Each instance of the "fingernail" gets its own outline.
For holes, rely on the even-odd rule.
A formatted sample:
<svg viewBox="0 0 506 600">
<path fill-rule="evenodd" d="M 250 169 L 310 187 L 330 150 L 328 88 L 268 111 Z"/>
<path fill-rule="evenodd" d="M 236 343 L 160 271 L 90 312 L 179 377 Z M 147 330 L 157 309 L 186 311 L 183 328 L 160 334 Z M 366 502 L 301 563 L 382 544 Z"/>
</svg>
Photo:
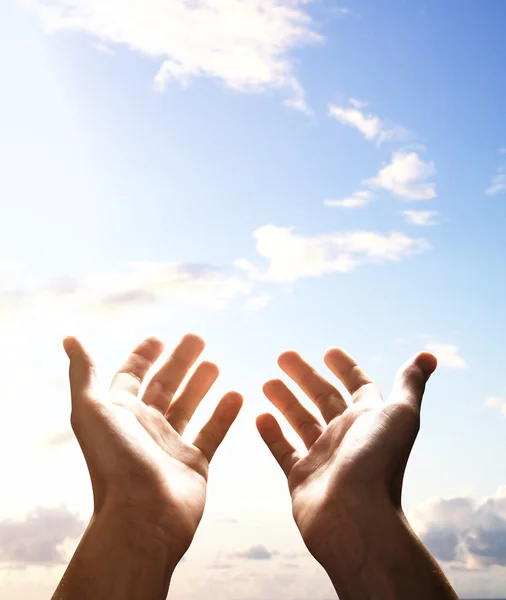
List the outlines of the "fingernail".
<svg viewBox="0 0 506 600">
<path fill-rule="evenodd" d="M 69 359 L 71 356 L 74 350 L 75 346 L 74 342 L 72 338 L 65 338 L 63 342 L 64 349 Z"/>
</svg>

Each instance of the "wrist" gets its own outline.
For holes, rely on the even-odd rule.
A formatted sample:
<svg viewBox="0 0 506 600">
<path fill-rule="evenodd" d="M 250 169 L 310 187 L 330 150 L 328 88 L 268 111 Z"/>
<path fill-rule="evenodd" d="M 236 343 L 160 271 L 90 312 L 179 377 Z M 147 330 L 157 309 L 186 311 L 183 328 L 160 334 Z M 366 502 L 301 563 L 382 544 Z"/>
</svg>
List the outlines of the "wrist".
<svg viewBox="0 0 506 600">
<path fill-rule="evenodd" d="M 406 523 L 402 510 L 394 505 L 388 498 L 379 496 L 374 498 L 360 499 L 356 498 L 350 499 L 341 498 L 339 508 L 335 510 L 324 519 L 326 523 L 326 531 L 318 536 L 318 543 L 313 544 L 312 553 L 331 577 L 339 577 L 340 572 L 361 572 L 367 563 L 375 560 L 376 556 L 385 557 L 385 543 L 391 552 L 395 553 L 395 547 L 401 543 Z"/>
<path fill-rule="evenodd" d="M 375 507 L 376 512 L 363 513 L 342 532 L 320 562 L 327 572 L 341 600 L 403 600 L 407 598 L 414 600 L 457 600 L 457 596 L 437 563 L 424 547 L 411 528 L 401 509 L 391 506 Z"/>
<path fill-rule="evenodd" d="M 154 600 L 166 598 L 173 572 L 181 557 L 179 550 L 175 551 L 166 536 L 151 522 L 132 517 L 130 513 L 109 504 L 105 504 L 100 510 L 95 512 L 53 597 L 56 600 L 124 600 L 128 598 L 143 598 L 143 600 Z"/>
<path fill-rule="evenodd" d="M 94 513 L 90 525 L 102 529 L 116 533 L 133 553 L 144 556 L 154 554 L 164 561 L 167 571 L 173 571 L 188 548 L 182 545 L 180 540 L 175 540 L 172 535 L 166 512 L 154 506 L 145 509 L 137 506 L 116 502 L 110 500 L 105 502 L 100 511 Z"/>
</svg>

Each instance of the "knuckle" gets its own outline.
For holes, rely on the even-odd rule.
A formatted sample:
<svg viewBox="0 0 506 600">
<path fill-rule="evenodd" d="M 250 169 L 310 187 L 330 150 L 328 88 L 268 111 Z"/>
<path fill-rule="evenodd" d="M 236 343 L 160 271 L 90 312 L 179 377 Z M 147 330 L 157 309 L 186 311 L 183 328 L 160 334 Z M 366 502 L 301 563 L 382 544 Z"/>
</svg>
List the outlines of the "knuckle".
<svg viewBox="0 0 506 600">
<path fill-rule="evenodd" d="M 70 424 L 73 431 L 75 432 L 80 430 L 82 422 L 82 416 L 76 409 L 72 409 L 70 416 Z"/>
<path fill-rule="evenodd" d="M 423 372 L 420 367 L 412 363 L 407 366 L 401 370 L 400 375 L 402 379 L 409 383 L 415 383 L 418 385 L 422 384 L 424 380 Z"/>
<path fill-rule="evenodd" d="M 420 412 L 415 407 L 408 403 L 396 403 L 396 404 L 387 406 L 385 409 L 390 417 L 396 420 L 397 422 L 402 428 L 418 432 L 420 428 Z"/>
</svg>

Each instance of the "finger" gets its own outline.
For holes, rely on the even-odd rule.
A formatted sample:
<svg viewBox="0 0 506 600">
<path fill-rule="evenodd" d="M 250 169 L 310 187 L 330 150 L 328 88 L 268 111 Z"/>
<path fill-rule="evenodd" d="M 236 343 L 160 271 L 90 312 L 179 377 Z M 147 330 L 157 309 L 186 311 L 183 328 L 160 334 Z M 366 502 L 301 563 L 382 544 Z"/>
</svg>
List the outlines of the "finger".
<svg viewBox="0 0 506 600">
<path fill-rule="evenodd" d="M 144 403 L 158 409 L 165 414 L 178 388 L 190 369 L 204 349 L 205 343 L 200 337 L 193 334 L 187 334 L 182 339 L 167 360 L 153 377 L 146 388 L 142 399 Z"/>
<path fill-rule="evenodd" d="M 323 433 L 323 428 L 314 415 L 306 409 L 296 397 L 281 380 L 272 380 L 263 385 L 263 390 L 265 395 L 272 403 L 285 417 L 296 432 L 301 438 L 308 450 L 319 437 Z"/>
<path fill-rule="evenodd" d="M 75 338 L 70 336 L 63 340 L 64 349 L 70 361 L 69 368 L 69 376 L 71 392 L 72 410 L 76 409 L 82 399 L 91 397 L 95 378 L 95 369 L 94 364 L 90 356 L 79 341 Z"/>
<path fill-rule="evenodd" d="M 256 422 L 257 428 L 262 438 L 287 477 L 288 477 L 292 469 L 300 458 L 299 454 L 291 444 L 286 439 L 277 421 L 273 415 L 266 413 L 257 417 Z"/>
<path fill-rule="evenodd" d="M 163 343 L 156 338 L 150 337 L 141 342 L 132 352 L 113 378 L 110 388 L 110 392 L 126 392 L 135 396 L 137 395 L 142 382 L 146 375 L 163 351 Z"/>
<path fill-rule="evenodd" d="M 419 413 L 426 384 L 428 380 L 437 367 L 437 360 L 435 356 L 426 352 L 417 355 L 405 363 L 398 372 L 394 382 L 392 393 L 390 397 L 390 402 L 405 403 L 409 405 Z"/>
<path fill-rule="evenodd" d="M 327 381 L 320 375 L 297 353 L 292 351 L 288 351 L 281 354 L 277 362 L 281 368 L 304 392 L 316 405 L 327 423 L 345 411 L 347 407 L 346 402 L 338 390 Z"/>
<path fill-rule="evenodd" d="M 243 399 L 241 395 L 235 392 L 229 392 L 220 401 L 211 417 L 198 434 L 193 445 L 200 449 L 209 462 L 210 462 L 219 446 L 239 413 L 243 403 Z"/>
<path fill-rule="evenodd" d="M 355 360 L 343 350 L 339 348 L 332 348 L 325 353 L 324 360 L 329 369 L 337 376 L 352 396 L 354 402 L 367 398 L 368 400 L 377 401 L 381 401 L 381 394 L 378 387 L 370 377 L 363 371 Z"/>
<path fill-rule="evenodd" d="M 218 377 L 219 373 L 219 369 L 215 364 L 208 362 L 204 362 L 199 365 L 182 392 L 170 405 L 166 415 L 167 420 L 181 436 L 198 406 L 210 389 Z"/>
</svg>

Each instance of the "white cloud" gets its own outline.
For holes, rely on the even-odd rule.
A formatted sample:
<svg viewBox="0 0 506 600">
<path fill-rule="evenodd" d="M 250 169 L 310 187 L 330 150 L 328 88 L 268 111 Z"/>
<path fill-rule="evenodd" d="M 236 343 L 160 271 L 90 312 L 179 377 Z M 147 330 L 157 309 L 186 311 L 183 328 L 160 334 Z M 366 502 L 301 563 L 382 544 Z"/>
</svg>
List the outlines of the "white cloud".
<svg viewBox="0 0 506 600">
<path fill-rule="evenodd" d="M 329 114 L 342 123 L 354 127 L 362 133 L 366 139 L 375 139 L 380 133 L 382 125 L 381 119 L 371 114 L 365 115 L 356 108 L 344 108 L 333 105 L 329 105 Z"/>
<path fill-rule="evenodd" d="M 255 312 L 261 310 L 266 307 L 270 299 L 268 295 L 259 295 L 246 299 L 244 307 L 246 311 L 251 311 Z"/>
<path fill-rule="evenodd" d="M 488 396 L 485 402 L 485 406 L 499 409 L 502 415 L 506 418 L 506 398 L 497 396 Z"/>
<path fill-rule="evenodd" d="M 397 125 L 385 123 L 381 118 L 370 113 L 366 114 L 360 110 L 367 105 L 353 98 L 349 98 L 349 103 L 352 107 L 342 107 L 335 105 L 329 105 L 329 115 L 333 117 L 343 124 L 356 128 L 368 140 L 376 140 L 379 145 L 385 141 L 395 141 L 404 140 L 409 136 L 409 132 L 404 128 Z"/>
<path fill-rule="evenodd" d="M 438 224 L 436 218 L 439 213 L 435 211 L 407 210 L 402 212 L 406 219 L 409 224 L 421 226 L 430 226 Z"/>
<path fill-rule="evenodd" d="M 367 190 L 357 190 L 349 197 L 342 199 L 338 200 L 328 199 L 324 200 L 324 205 L 330 207 L 353 208 L 359 208 L 367 204 L 372 200 L 374 196 L 371 191 Z"/>
<path fill-rule="evenodd" d="M 380 170 L 377 176 L 364 182 L 363 184 L 375 188 L 385 189 L 394 195 L 407 200 L 424 200 L 433 199 L 436 195 L 435 188 L 435 184 L 425 181 L 435 174 L 436 170 L 433 162 L 424 162 L 416 152 L 406 152 L 400 151 L 394 153 L 391 162 L 386 166 Z"/>
<path fill-rule="evenodd" d="M 348 103 L 353 107 L 359 110 L 368 106 L 368 103 L 364 101 L 361 101 L 355 98 L 351 97 L 350 97 Z"/>
<path fill-rule="evenodd" d="M 465 369 L 467 366 L 465 359 L 459 355 L 459 350 L 456 345 L 440 343 L 441 342 L 433 342 L 426 345 L 426 350 L 434 354 L 438 361 L 438 366 L 456 369 Z"/>
<path fill-rule="evenodd" d="M 101 43 L 94 43 L 94 48 L 99 52 L 110 55 L 114 55 L 115 53 L 113 49 L 106 45 Z"/>
<path fill-rule="evenodd" d="M 204 0 L 197 1 L 179 0 L 134 0 L 127 2 L 111 0 L 24 0 L 37 10 L 50 30 L 69 30 L 86 32 L 106 45 L 123 45 L 161 63 L 154 82 L 155 89 L 163 90 L 172 79 L 184 84 L 199 76 L 215 77 L 235 90 L 255 92 L 271 89 L 284 89 L 294 96 L 290 106 L 307 111 L 302 90 L 294 75 L 290 52 L 294 47 L 321 41 L 321 37 L 313 29 L 309 15 L 303 9 L 306 0 Z"/>
<path fill-rule="evenodd" d="M 272 225 L 265 225 L 254 232 L 257 252 L 269 262 L 266 268 L 260 268 L 243 259 L 234 262 L 235 266 L 244 269 L 252 279 L 283 283 L 292 283 L 301 278 L 314 277 L 333 272 L 348 272 L 363 264 L 398 261 L 407 256 L 429 249 L 429 244 L 423 239 L 411 238 L 401 233 L 392 233 L 385 235 L 368 231 L 357 231 L 308 236 L 296 235 L 293 227 L 280 227 Z"/>
<path fill-rule="evenodd" d="M 506 192 L 506 167 L 498 167 L 496 174 L 492 178 L 491 182 L 489 186 L 484 192 L 488 195 L 494 195 Z"/>
</svg>

